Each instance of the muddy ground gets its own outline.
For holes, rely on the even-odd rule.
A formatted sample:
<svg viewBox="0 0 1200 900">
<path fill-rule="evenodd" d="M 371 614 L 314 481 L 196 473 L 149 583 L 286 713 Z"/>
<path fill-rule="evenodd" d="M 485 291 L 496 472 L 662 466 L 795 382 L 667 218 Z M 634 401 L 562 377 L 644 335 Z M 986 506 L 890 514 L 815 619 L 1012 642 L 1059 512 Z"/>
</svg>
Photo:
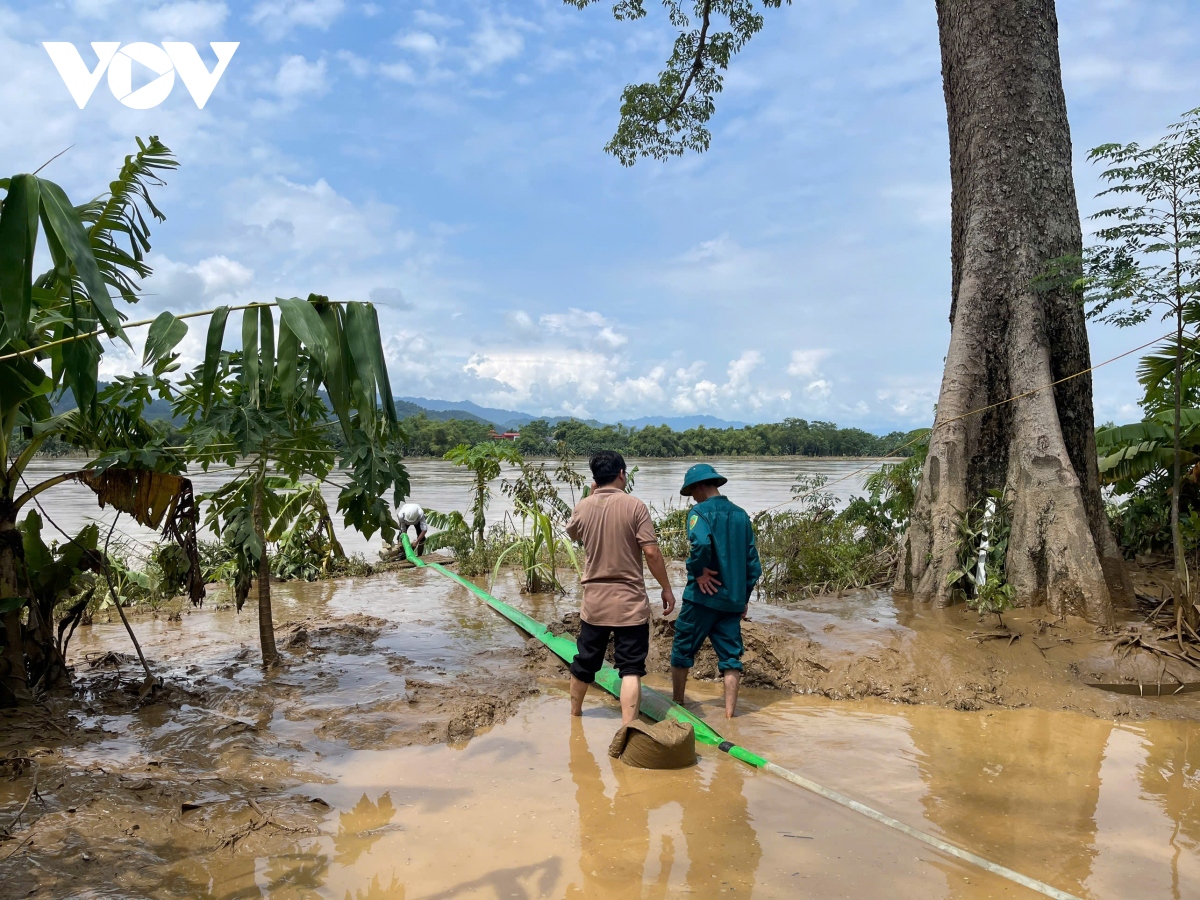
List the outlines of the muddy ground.
<svg viewBox="0 0 1200 900">
<path fill-rule="evenodd" d="M 338 783 L 325 762 L 361 751 L 379 752 L 442 744 L 462 748 L 543 694 L 561 691 L 562 664 L 460 589 L 430 572 L 407 571 L 332 584 L 280 586 L 276 608 L 285 666 L 264 675 L 258 667 L 252 616 L 213 609 L 134 618 L 163 687 L 143 698 L 140 671 L 117 624 L 97 622 L 75 642 L 76 689 L 33 708 L 0 715 L 0 808 L 0 880 L 7 896 L 259 896 L 264 883 L 279 897 L 328 893 L 323 866 L 311 848 L 328 837 Z M 1066 710 L 1101 719 L 1200 719 L 1200 695 L 1150 699 L 1098 691 L 1084 682 L 1200 681 L 1191 665 L 1149 651 L 1113 652 L 1133 621 L 1112 632 L 1023 610 L 1004 615 L 1005 629 L 964 609 L 934 610 L 901 598 L 871 592 L 812 600 L 790 607 L 755 604 L 745 628 L 746 711 L 751 716 L 782 692 L 847 700 L 869 698 L 965 711 L 1016 709 Z M 496 593 L 568 632 L 578 627 L 573 598 L 521 597 L 508 580 Z M 394 826 L 378 800 L 352 812 L 352 834 L 377 838 Z M 655 620 L 649 668 L 666 674 L 672 623 Z M 697 659 L 696 678 L 716 679 L 715 660 L 707 646 Z M 376 885 L 358 896 L 406 896 Z M 709 697 L 714 688 L 701 684 L 695 693 Z"/>
</svg>

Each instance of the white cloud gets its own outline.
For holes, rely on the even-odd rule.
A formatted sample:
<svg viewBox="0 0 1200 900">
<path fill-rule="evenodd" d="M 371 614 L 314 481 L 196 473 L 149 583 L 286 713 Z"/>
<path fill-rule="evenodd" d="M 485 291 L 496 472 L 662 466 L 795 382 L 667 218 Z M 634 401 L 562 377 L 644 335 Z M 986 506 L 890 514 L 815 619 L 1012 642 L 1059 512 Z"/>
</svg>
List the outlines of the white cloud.
<svg viewBox="0 0 1200 900">
<path fill-rule="evenodd" d="M 750 386 L 750 376 L 753 371 L 763 364 L 762 354 L 756 350 L 747 350 L 737 359 L 730 362 L 727 370 L 728 378 L 728 390 L 735 392 L 748 390 Z"/>
<path fill-rule="evenodd" d="M 413 83 L 418 79 L 414 70 L 409 64 L 401 62 L 393 62 L 379 65 L 379 70 L 380 74 L 391 80 L 404 83 Z"/>
<path fill-rule="evenodd" d="M 818 374 L 820 365 L 832 352 L 827 349 L 792 350 L 787 372 L 789 375 L 800 378 L 810 378 Z"/>
<path fill-rule="evenodd" d="M 934 406 L 937 398 L 937 382 L 936 378 L 890 377 L 886 379 L 888 386 L 877 391 L 875 397 L 898 416 L 908 420 L 927 422 L 932 419 Z"/>
<path fill-rule="evenodd" d="M 470 72 L 477 73 L 519 56 L 524 48 L 524 38 L 515 28 L 499 26 L 489 19 L 485 19 L 477 31 L 472 34 L 470 42 L 471 51 L 467 59 L 467 67 Z"/>
<path fill-rule="evenodd" d="M 279 68 L 272 85 L 273 90 L 277 95 L 286 100 L 294 99 L 304 95 L 323 95 L 328 89 L 326 60 L 322 59 L 310 62 L 303 55 L 293 55 L 286 58 Z"/>
<path fill-rule="evenodd" d="M 424 9 L 417 9 L 414 13 L 413 17 L 416 24 L 425 28 L 440 29 L 446 29 L 455 27 L 463 24 L 460 20 Z"/>
<path fill-rule="evenodd" d="M 552 395 L 568 394 L 584 403 L 599 396 L 607 385 L 612 385 L 610 362 L 603 354 L 584 350 L 554 349 L 522 350 L 495 349 L 472 355 L 463 370 L 478 377 L 494 380 L 506 388 L 512 400 L 518 402 L 534 401 L 543 403 Z"/>
<path fill-rule="evenodd" d="M 831 396 L 832 390 L 832 386 L 831 382 L 825 379 L 819 379 L 809 383 L 805 388 L 805 394 L 811 399 L 815 401 L 825 401 Z"/>
<path fill-rule="evenodd" d="M 371 64 L 370 60 L 351 51 L 342 49 L 335 54 L 335 58 L 346 64 L 352 75 L 357 78 L 364 78 L 370 74 L 371 68 Z"/>
<path fill-rule="evenodd" d="M 200 261 L 194 268 L 195 273 L 202 279 L 206 293 L 217 294 L 243 287 L 252 282 L 254 275 L 253 270 L 223 255 L 217 255 Z"/>
<path fill-rule="evenodd" d="M 278 179 L 239 181 L 234 194 L 238 199 L 229 211 L 231 219 L 241 226 L 238 237 L 261 252 L 271 255 L 276 265 L 288 260 L 301 262 L 307 270 L 329 272 L 344 268 L 348 264 L 383 254 L 391 248 L 394 229 L 394 209 L 378 204 L 356 205 L 336 192 L 324 178 L 310 185 Z"/>
<path fill-rule="evenodd" d="M 371 289 L 368 295 L 370 302 L 380 307 L 389 307 L 395 310 L 406 310 L 411 309 L 413 304 L 407 298 L 400 288 L 393 287 L 378 287 Z"/>
<path fill-rule="evenodd" d="M 344 9 L 344 0 L 269 0 L 258 4 L 248 18 L 251 23 L 259 26 L 270 39 L 280 39 L 299 27 L 306 27 L 326 30 L 340 16 Z"/>
<path fill-rule="evenodd" d="M 397 35 L 393 42 L 399 48 L 431 58 L 438 56 L 441 51 L 441 46 L 437 38 L 428 32 L 420 31 L 415 31 Z"/>
<path fill-rule="evenodd" d="M 142 15 L 143 24 L 152 34 L 154 40 L 197 37 L 204 41 L 215 40 L 230 11 L 225 3 L 206 0 L 190 0 L 190 2 L 166 3 L 154 9 L 145 11 Z"/>
</svg>

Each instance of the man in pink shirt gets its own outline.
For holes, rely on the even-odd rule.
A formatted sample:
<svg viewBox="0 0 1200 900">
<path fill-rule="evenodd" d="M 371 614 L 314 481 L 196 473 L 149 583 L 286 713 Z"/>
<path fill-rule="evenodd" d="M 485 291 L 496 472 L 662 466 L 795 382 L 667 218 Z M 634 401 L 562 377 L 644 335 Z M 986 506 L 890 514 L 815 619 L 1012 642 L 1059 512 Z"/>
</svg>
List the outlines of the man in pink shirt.
<svg viewBox="0 0 1200 900">
<path fill-rule="evenodd" d="M 614 657 L 621 679 L 622 725 L 630 724 L 637 718 L 649 641 L 650 608 L 645 586 L 643 559 L 660 586 L 664 616 L 674 609 L 676 601 L 646 504 L 625 492 L 627 478 L 624 457 L 613 451 L 600 451 L 591 457 L 590 466 L 594 479 L 593 492 L 578 504 L 566 529 L 569 536 L 585 545 L 586 563 L 582 584 L 581 632 L 577 642 L 578 652 L 571 666 L 571 713 L 579 717 L 587 690 L 601 668 L 610 638 L 614 640 Z"/>
</svg>

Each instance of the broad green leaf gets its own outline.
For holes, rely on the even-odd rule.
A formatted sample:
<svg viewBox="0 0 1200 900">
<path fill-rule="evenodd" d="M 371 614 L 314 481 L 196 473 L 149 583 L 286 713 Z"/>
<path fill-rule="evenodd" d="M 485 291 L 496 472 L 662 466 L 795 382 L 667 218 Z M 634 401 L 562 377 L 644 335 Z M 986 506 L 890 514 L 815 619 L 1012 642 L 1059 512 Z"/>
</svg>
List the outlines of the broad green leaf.
<svg viewBox="0 0 1200 900">
<path fill-rule="evenodd" d="M 119 336 L 128 342 L 120 323 L 120 318 L 113 304 L 79 216 L 61 188 L 52 182 L 39 180 L 43 224 L 48 233 L 53 233 L 81 279 L 98 317 L 109 336 Z"/>
<path fill-rule="evenodd" d="M 276 351 L 273 314 L 271 306 L 265 305 L 259 308 L 260 320 L 259 328 L 261 349 L 261 378 L 265 400 L 269 398 L 275 372 L 275 355 Z"/>
<path fill-rule="evenodd" d="M 371 337 L 365 308 L 362 303 L 353 302 L 346 304 L 344 318 L 344 334 L 348 360 L 353 364 L 350 374 L 350 391 L 361 416 L 372 422 L 376 408 L 377 380 L 375 373 L 376 356 L 371 345 Z"/>
<path fill-rule="evenodd" d="M 17 357 L 9 360 L 0 361 L 0 385 L 4 386 L 0 394 L 0 416 L 6 415 L 10 410 L 36 396 L 47 393 L 51 389 L 53 382 L 47 377 L 42 369 L 27 357 Z"/>
<path fill-rule="evenodd" d="M 350 414 L 351 400 L 352 362 L 347 351 L 341 317 L 341 312 L 335 304 L 327 304 L 327 298 L 310 295 L 310 300 L 326 301 L 313 308 L 317 311 L 325 329 L 327 355 L 324 367 L 324 382 L 330 403 L 344 430 L 348 434 L 351 428 Z"/>
<path fill-rule="evenodd" d="M 319 314 L 310 302 L 296 298 L 276 298 L 281 312 L 281 320 L 285 323 L 322 368 L 326 363 L 328 338 Z"/>
<path fill-rule="evenodd" d="M 0 347 L 6 345 L 12 338 L 24 336 L 32 309 L 32 268 L 38 231 L 39 180 L 31 175 L 18 175 L 11 180 L 0 215 L 0 331 Z"/>
<path fill-rule="evenodd" d="M 21 597 L 9 597 L 0 599 L 0 615 L 5 615 L 23 608 L 26 601 Z"/>
<path fill-rule="evenodd" d="M 377 311 L 373 304 L 367 304 L 369 315 L 367 322 L 367 326 L 369 330 L 372 350 L 375 356 L 375 369 L 376 381 L 389 424 L 396 424 L 399 419 L 392 390 L 380 333 Z"/>
<path fill-rule="evenodd" d="M 299 374 L 299 340 L 288 324 L 286 318 L 281 315 L 278 349 L 278 361 L 280 392 L 285 408 L 290 408 L 295 398 Z"/>
<path fill-rule="evenodd" d="M 102 351 L 98 339 L 93 336 L 68 342 L 62 345 L 62 355 L 64 380 L 73 393 L 77 408 L 82 411 L 90 411 L 96 397 L 98 364 Z M 82 328 L 69 327 L 63 337 L 90 331 L 85 324 Z"/>
<path fill-rule="evenodd" d="M 221 306 L 216 309 L 211 317 L 207 337 L 201 384 L 201 405 L 206 416 L 210 408 L 218 369 L 226 322 L 229 311 L 228 306 Z"/>
<path fill-rule="evenodd" d="M 164 311 L 151 324 L 145 344 L 143 358 L 143 365 L 147 365 L 168 355 L 186 335 L 188 330 L 188 325 L 169 312 Z"/>
<path fill-rule="evenodd" d="M 249 309 L 244 311 L 242 319 L 243 369 L 246 390 L 252 399 L 253 406 L 258 407 L 260 403 L 259 376 L 260 372 L 259 319 L 256 309 Z"/>
</svg>

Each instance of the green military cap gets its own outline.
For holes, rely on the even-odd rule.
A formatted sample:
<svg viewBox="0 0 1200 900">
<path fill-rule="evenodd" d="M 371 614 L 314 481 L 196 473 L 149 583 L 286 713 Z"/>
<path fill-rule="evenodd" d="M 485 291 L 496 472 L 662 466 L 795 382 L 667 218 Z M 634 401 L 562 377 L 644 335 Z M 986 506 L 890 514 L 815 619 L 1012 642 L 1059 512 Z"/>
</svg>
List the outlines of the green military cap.
<svg viewBox="0 0 1200 900">
<path fill-rule="evenodd" d="M 686 472 L 683 485 L 680 491 L 680 495 L 689 496 L 693 487 L 697 484 L 707 482 L 712 482 L 718 487 L 726 484 L 728 480 L 722 476 L 710 465 L 706 463 L 699 463 L 690 467 Z"/>
</svg>

